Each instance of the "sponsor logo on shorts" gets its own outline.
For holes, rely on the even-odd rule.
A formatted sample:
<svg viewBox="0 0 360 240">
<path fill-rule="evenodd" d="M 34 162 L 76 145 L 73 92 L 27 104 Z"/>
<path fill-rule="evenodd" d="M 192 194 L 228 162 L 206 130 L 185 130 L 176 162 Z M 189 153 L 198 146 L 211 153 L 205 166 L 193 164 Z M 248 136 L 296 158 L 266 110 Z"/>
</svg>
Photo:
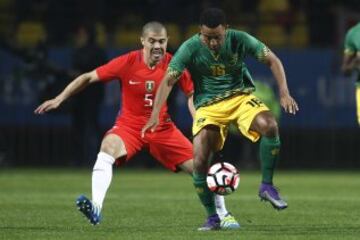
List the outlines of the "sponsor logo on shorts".
<svg viewBox="0 0 360 240">
<path fill-rule="evenodd" d="M 199 126 L 205 122 L 206 118 L 200 118 L 196 121 L 196 125 Z"/>
</svg>

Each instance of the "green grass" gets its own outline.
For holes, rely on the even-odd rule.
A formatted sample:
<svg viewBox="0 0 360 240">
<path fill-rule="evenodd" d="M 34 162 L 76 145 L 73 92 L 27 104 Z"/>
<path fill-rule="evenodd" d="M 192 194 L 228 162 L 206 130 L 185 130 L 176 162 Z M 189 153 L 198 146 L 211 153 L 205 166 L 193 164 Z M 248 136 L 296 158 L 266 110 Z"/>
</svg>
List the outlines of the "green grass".
<svg viewBox="0 0 360 240">
<path fill-rule="evenodd" d="M 282 195 L 289 201 L 289 209 L 279 212 L 267 204 L 258 201 L 257 192 L 260 174 L 252 172 L 242 172 L 240 187 L 234 194 L 226 197 L 227 207 L 242 224 L 241 230 L 231 231 L 199 232 L 195 229 L 204 222 L 205 215 L 193 188 L 191 178 L 184 174 L 176 174 L 160 171 L 131 171 L 127 169 L 117 169 L 107 196 L 103 212 L 103 222 L 94 228 L 82 217 L 75 207 L 75 198 L 83 192 L 90 197 L 91 172 L 82 170 L 58 170 L 54 169 L 32 170 L 0 170 L 0 239 L 139 239 L 290 239 L 360 239 L 360 181 L 359 172 L 278 172 L 276 182 L 281 188 Z"/>
</svg>

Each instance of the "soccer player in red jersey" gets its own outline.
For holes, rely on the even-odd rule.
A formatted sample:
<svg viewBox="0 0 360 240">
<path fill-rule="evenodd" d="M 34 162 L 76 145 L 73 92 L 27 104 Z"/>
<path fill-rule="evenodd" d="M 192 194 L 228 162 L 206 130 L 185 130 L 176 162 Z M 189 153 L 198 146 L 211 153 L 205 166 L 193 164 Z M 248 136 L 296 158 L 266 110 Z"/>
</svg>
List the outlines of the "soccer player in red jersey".
<svg viewBox="0 0 360 240">
<path fill-rule="evenodd" d="M 121 112 L 117 117 L 114 125 L 104 136 L 98 156 L 93 169 L 92 178 L 92 201 L 82 195 L 77 199 L 76 203 L 79 209 L 89 220 L 94 225 L 98 224 L 101 219 L 101 211 L 104 199 L 112 178 L 112 167 L 116 160 L 127 161 L 143 148 L 147 148 L 152 156 L 167 168 L 173 171 L 182 170 L 192 174 L 193 164 L 192 144 L 177 128 L 171 120 L 165 104 L 161 110 L 159 127 L 153 132 L 147 133 L 142 138 L 141 130 L 151 115 L 154 97 L 161 80 L 164 76 L 172 56 L 166 50 L 168 38 L 165 27 L 160 22 L 149 22 L 143 28 L 141 39 L 143 49 L 130 52 L 114 59 L 90 72 L 81 75 L 75 79 L 56 97 L 43 103 L 35 110 L 35 114 L 42 114 L 59 107 L 62 102 L 91 84 L 97 82 L 106 82 L 117 78 L 121 84 L 122 107 Z M 232 215 L 226 211 L 223 196 L 216 196 L 217 210 L 223 218 L 222 228 L 227 229 L 240 227 Z M 186 70 L 179 80 L 180 87 L 188 97 L 190 113 L 193 113 L 194 109 L 192 101 L 193 90 L 192 79 Z"/>
</svg>

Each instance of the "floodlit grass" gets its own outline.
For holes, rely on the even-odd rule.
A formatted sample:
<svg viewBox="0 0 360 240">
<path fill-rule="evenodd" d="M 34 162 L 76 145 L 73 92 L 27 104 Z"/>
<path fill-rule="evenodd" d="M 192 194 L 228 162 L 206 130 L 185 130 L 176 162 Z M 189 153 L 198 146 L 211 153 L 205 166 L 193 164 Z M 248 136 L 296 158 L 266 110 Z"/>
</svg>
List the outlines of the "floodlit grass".
<svg viewBox="0 0 360 240">
<path fill-rule="evenodd" d="M 136 171 L 125 169 L 116 170 L 104 206 L 102 223 L 95 227 L 90 225 L 75 208 L 75 198 L 83 193 L 90 197 L 91 171 L 65 169 L 21 169 L 19 170 L 0 170 L 0 239 L 152 239 L 284 239 L 360 239 L 360 172 L 308 172 L 304 171 L 294 172 L 277 172 L 276 183 L 281 189 L 282 195 L 288 200 L 289 208 L 280 212 L 275 210 L 269 205 L 259 201 L 257 195 L 260 173 L 241 171 L 241 182 L 238 190 L 226 198 L 227 206 L 240 222 L 242 226 L 241 230 L 231 231 L 199 232 L 195 229 L 205 221 L 205 214 L 192 186 L 191 178 L 185 174 L 174 174 L 163 171 Z"/>
</svg>

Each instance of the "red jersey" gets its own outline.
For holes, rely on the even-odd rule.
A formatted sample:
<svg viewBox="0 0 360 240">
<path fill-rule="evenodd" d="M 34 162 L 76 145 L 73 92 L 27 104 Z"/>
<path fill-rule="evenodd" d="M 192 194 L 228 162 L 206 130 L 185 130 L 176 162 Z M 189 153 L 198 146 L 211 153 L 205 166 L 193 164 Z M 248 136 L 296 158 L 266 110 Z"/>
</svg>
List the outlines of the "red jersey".
<svg viewBox="0 0 360 240">
<path fill-rule="evenodd" d="M 143 59 L 143 54 L 142 50 L 136 50 L 115 58 L 106 64 L 97 68 L 96 71 L 100 80 L 105 82 L 114 79 L 119 79 L 121 86 L 121 95 L 122 99 L 121 114 L 119 114 L 117 120 L 126 119 L 134 123 L 141 124 L 145 124 L 151 115 L 153 103 L 157 90 L 166 72 L 169 63 L 172 57 L 170 53 L 166 53 L 163 59 L 155 66 L 151 69 L 146 65 Z M 193 92 L 193 84 L 189 73 L 185 71 L 179 80 L 179 85 L 183 92 L 187 95 Z M 167 112 L 167 106 L 166 104 L 161 108 L 160 115 L 160 121 L 166 121 L 170 118 Z"/>
</svg>

